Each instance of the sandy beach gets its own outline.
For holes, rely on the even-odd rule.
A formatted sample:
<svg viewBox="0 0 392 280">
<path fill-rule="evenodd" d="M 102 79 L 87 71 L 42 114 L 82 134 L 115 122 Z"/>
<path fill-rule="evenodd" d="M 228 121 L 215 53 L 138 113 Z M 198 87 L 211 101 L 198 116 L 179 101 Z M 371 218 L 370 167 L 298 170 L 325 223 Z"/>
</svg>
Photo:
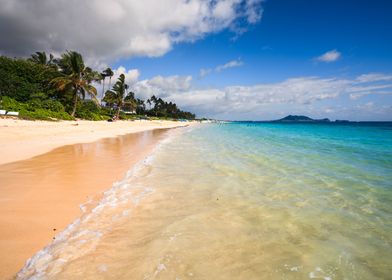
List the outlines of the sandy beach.
<svg viewBox="0 0 392 280">
<path fill-rule="evenodd" d="M 0 119 L 0 164 L 2 164 L 30 158 L 34 156 L 48 152 L 58 147 L 71 144 L 92 142 L 105 137 L 111 137 L 160 128 L 170 128 L 189 125 L 189 123 L 185 123 L 172 121 L 148 121 L 144 120 L 136 121 L 119 121 L 115 122 L 97 121 L 64 121 L 58 122 L 36 121 L 29 121 L 9 119 Z"/>
<path fill-rule="evenodd" d="M 168 134 L 168 128 L 188 125 L 184 123 L 164 121 L 106 122 L 74 121 L 76 122 L 33 122 L 17 120 L 3 119 L 0 122 L 0 194 L 0 279 L 11 279 L 29 257 L 46 245 L 69 224 L 82 214 L 81 205 L 89 201 L 86 207 L 92 207 L 104 190 L 110 188 L 113 182 L 122 179 L 129 168 L 152 152 L 155 145 Z"/>
</svg>

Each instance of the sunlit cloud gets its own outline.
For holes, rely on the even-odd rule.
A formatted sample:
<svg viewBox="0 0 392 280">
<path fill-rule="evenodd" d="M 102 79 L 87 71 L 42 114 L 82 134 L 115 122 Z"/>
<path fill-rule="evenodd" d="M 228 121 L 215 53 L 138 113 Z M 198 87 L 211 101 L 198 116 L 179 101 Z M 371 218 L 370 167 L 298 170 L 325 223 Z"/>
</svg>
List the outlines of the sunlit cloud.
<svg viewBox="0 0 392 280">
<path fill-rule="evenodd" d="M 238 59 L 234 60 L 232 60 L 224 64 L 216 66 L 216 67 L 212 69 L 213 68 L 204 69 L 200 69 L 199 76 L 201 78 L 203 78 L 213 72 L 217 72 L 218 73 L 224 70 L 231 68 L 239 67 L 243 65 L 244 64 L 242 60 Z"/>
<path fill-rule="evenodd" d="M 167 0 L 163 1 L 149 0 L 93 0 L 89 1 L 67 0 L 37 0 L 33 1 L 17 0 L 0 0 L 0 38 L 0 54 L 15 56 L 27 56 L 34 52 L 43 50 L 57 54 L 67 50 L 76 50 L 82 53 L 90 64 L 109 63 L 121 58 L 140 56 L 155 57 L 163 55 L 172 49 L 174 45 L 183 42 L 192 42 L 210 34 L 227 29 L 235 31 L 237 26 L 253 25 L 260 20 L 262 13 L 261 0 L 227 0 L 223 1 L 207 0 Z"/>
<path fill-rule="evenodd" d="M 327 52 L 316 58 L 317 61 L 322 62 L 331 63 L 329 62 L 334 62 L 340 59 L 342 54 L 335 49 Z"/>
</svg>

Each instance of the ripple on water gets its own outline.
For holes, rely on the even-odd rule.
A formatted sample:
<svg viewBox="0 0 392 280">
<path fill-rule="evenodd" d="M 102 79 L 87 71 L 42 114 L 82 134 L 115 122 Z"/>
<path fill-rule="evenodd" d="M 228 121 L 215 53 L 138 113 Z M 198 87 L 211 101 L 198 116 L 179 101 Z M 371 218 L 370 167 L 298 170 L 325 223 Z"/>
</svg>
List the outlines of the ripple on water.
<svg viewBox="0 0 392 280">
<path fill-rule="evenodd" d="M 210 125 L 200 127 L 174 138 L 155 153 L 154 159 L 141 167 L 137 176 L 130 175 L 107 192 L 102 202 L 90 213 L 64 233 L 63 241 L 57 240 L 27 266 L 20 276 L 43 275 L 58 279 L 67 279 L 75 275 L 83 275 L 83 279 L 107 279 L 108 275 L 114 279 L 372 279 L 388 279 L 392 266 L 392 225 L 390 221 L 392 210 L 392 134 L 385 130 L 375 130 L 370 127 L 352 127 L 261 124 L 250 127 L 238 123 L 220 126 Z"/>
</svg>

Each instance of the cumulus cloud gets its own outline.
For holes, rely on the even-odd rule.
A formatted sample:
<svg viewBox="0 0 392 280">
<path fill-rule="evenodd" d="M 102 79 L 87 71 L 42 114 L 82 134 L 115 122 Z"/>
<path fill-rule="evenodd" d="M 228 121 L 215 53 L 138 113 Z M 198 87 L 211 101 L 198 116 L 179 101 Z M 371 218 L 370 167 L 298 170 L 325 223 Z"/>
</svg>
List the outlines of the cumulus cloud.
<svg viewBox="0 0 392 280">
<path fill-rule="evenodd" d="M 171 94 L 170 97 L 181 105 L 199 112 L 217 115 L 224 113 L 235 114 L 235 115 L 258 111 L 265 105 L 283 105 L 297 104 L 302 105 L 311 104 L 318 101 L 335 98 L 339 96 L 349 84 L 349 81 L 336 79 L 322 79 L 314 77 L 297 78 L 289 79 L 279 83 L 267 84 L 259 84 L 251 86 L 229 86 L 222 89 L 215 89 L 193 90 L 186 92 Z"/>
<path fill-rule="evenodd" d="M 141 97 L 145 99 L 151 97 L 152 95 L 156 95 L 162 97 L 167 97 L 178 92 L 188 91 L 191 87 L 192 76 L 181 76 L 175 75 L 173 76 L 164 77 L 162 76 L 156 76 L 150 79 L 143 80 L 138 82 L 131 87 L 133 91 L 134 91 Z"/>
<path fill-rule="evenodd" d="M 316 58 L 317 61 L 329 63 L 332 62 L 339 60 L 341 57 L 341 53 L 339 52 L 335 49 L 327 52 Z"/>
<path fill-rule="evenodd" d="M 232 60 L 224 64 L 216 66 L 214 69 L 210 68 L 206 69 L 200 69 L 199 76 L 201 78 L 203 78 L 208 75 L 214 71 L 216 72 L 220 72 L 227 69 L 237 67 L 239 67 L 243 65 L 243 62 L 239 59 L 235 59 L 237 60 Z"/>
<path fill-rule="evenodd" d="M 36 0 L 32 1 L 20 0 L 0 0 L 0 53 L 7 55 L 28 55 L 35 51 L 44 50 L 57 54 L 67 50 L 77 50 L 84 54 L 89 61 L 96 62 L 102 61 L 107 63 L 123 57 L 144 56 L 154 57 L 163 55 L 171 49 L 174 44 L 186 41 L 194 41 L 210 33 L 218 32 L 228 28 L 234 30 L 237 25 L 244 26 L 258 22 L 262 16 L 261 0 L 226 0 L 222 1 L 208 0 L 167 0 L 163 1 L 149 0 L 92 0 L 88 1 L 70 0 Z"/>
<path fill-rule="evenodd" d="M 117 80 L 121 74 L 125 74 L 125 83 L 131 86 L 137 82 L 140 76 L 140 71 L 137 69 L 129 69 L 127 70 L 124 66 L 120 66 L 116 69 L 112 69 L 113 71 L 113 75 L 110 81 L 108 76 L 105 80 L 105 86 L 103 82 L 99 83 L 94 83 L 94 85 L 97 89 L 98 94 L 97 98 L 102 99 L 104 94 L 103 90 L 104 91 L 111 89 L 111 87 Z"/>
<path fill-rule="evenodd" d="M 377 79 L 377 84 L 369 82 L 368 78 L 366 82 L 360 82 L 362 76 L 352 79 L 305 77 L 292 78 L 276 83 L 271 83 L 257 84 L 250 86 L 233 85 L 222 88 L 213 88 L 201 89 L 191 85 L 191 77 L 187 76 L 183 77 L 178 76 L 172 77 L 160 77 L 156 83 L 157 77 L 148 80 L 144 80 L 136 83 L 134 88 L 137 95 L 147 98 L 154 94 L 174 101 L 182 107 L 197 113 L 198 115 L 203 116 L 235 118 L 240 119 L 246 118 L 246 116 L 256 116 L 269 111 L 274 114 L 279 111 L 290 113 L 296 110 L 305 110 L 309 111 L 315 105 L 345 96 L 355 100 L 369 94 L 387 94 L 389 89 L 391 89 L 390 94 L 392 93 L 392 82 L 386 81 L 381 85 Z M 328 109 L 312 109 L 315 113 L 330 113 L 334 112 L 332 107 L 328 107 Z M 184 83 L 185 79 L 189 82 Z M 307 113 L 303 111 L 298 112 Z"/>
<path fill-rule="evenodd" d="M 175 91 L 173 92 L 188 90 L 190 87 L 190 85 L 192 78 L 191 76 L 180 76 L 177 75 L 173 76 L 166 77 L 158 76 L 151 78 L 153 79 L 148 80 L 148 82 L 151 86 L 159 88 L 165 91 Z"/>
<path fill-rule="evenodd" d="M 116 69 L 113 70 L 114 76 L 113 74 L 112 80 L 117 80 L 118 77 L 122 74 L 124 74 L 126 79 L 125 78 L 125 82 L 129 85 L 133 85 L 136 81 L 137 82 L 140 75 L 140 71 L 137 69 L 131 69 L 127 70 L 125 67 L 121 66 Z"/>
</svg>

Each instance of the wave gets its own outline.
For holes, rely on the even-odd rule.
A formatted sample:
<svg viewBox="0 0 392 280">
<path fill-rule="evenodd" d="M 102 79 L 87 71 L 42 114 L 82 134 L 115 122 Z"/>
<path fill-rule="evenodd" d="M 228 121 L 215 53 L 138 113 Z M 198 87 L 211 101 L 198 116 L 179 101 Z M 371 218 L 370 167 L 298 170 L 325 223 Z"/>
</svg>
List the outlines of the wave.
<svg viewBox="0 0 392 280">
<path fill-rule="evenodd" d="M 179 133 L 185 131 L 176 129 L 168 132 L 167 136 L 157 144 L 151 153 L 132 167 L 127 173 L 124 179 L 113 184 L 111 188 L 104 192 L 100 202 L 95 202 L 90 199 L 79 207 L 83 214 L 63 230 L 63 231 L 56 235 L 53 241 L 26 261 L 25 266 L 16 274 L 16 279 L 27 279 L 34 280 L 52 277 L 59 273 L 66 264 L 87 254 L 94 251 L 101 238 L 110 231 L 113 225 L 130 216 L 134 207 L 138 205 L 143 199 L 154 192 L 154 188 L 140 184 L 135 183 L 136 179 L 144 176 L 148 176 L 155 158 L 155 154 L 174 139 Z"/>
</svg>

